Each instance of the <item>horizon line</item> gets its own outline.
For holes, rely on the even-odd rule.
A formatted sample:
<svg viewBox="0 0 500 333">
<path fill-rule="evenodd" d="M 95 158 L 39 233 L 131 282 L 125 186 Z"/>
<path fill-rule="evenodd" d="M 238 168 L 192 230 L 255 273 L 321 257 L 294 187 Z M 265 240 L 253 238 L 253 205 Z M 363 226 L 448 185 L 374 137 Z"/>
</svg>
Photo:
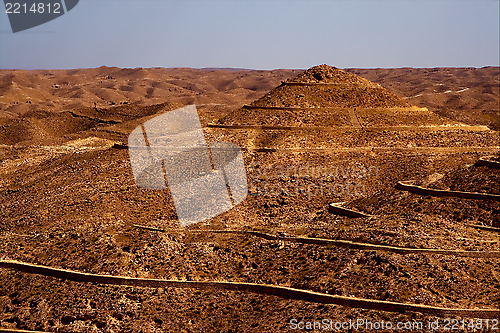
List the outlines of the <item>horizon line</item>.
<svg viewBox="0 0 500 333">
<path fill-rule="evenodd" d="M 233 67 L 165 67 L 161 66 L 141 67 L 125 67 L 103 65 L 96 67 L 84 67 L 62 68 L 0 68 L 0 71 L 17 70 L 34 71 L 41 70 L 77 70 L 94 69 L 105 68 L 128 69 L 189 69 L 213 71 L 219 70 L 232 71 L 262 71 L 285 70 L 306 70 L 309 68 L 277 68 L 265 69 L 255 68 Z M 482 67 L 470 66 L 446 66 L 424 67 L 418 67 L 420 66 L 413 67 L 409 66 L 391 67 L 336 67 L 338 68 L 347 70 L 352 69 L 473 69 L 496 68 L 500 68 L 500 65 L 487 65 Z M 337 66 L 329 65 L 335 67 Z"/>
</svg>

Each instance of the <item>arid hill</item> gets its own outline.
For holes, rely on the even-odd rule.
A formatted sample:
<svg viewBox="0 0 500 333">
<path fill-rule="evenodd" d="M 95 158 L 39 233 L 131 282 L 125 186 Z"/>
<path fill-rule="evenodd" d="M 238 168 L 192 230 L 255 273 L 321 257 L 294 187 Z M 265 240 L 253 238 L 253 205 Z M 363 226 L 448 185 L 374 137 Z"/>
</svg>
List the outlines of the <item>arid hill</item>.
<svg viewBox="0 0 500 333">
<path fill-rule="evenodd" d="M 427 107 L 432 111 L 449 118 L 469 124 L 479 124 L 486 125 L 493 129 L 500 130 L 499 102 L 500 98 L 500 67 L 485 67 L 483 68 L 409 68 L 387 69 L 349 69 L 348 71 L 364 77 L 378 83 L 412 103 L 422 107 Z"/>
<path fill-rule="evenodd" d="M 2 71 L 0 143 L 0 328 L 63 332 L 289 332 L 291 319 L 315 321 L 327 318 L 342 322 L 359 319 L 411 323 L 413 332 L 428 332 L 426 327 L 417 325 L 448 317 L 469 319 L 475 315 L 458 315 L 455 309 L 468 309 L 483 317 L 498 314 L 500 260 L 498 230 L 492 230 L 500 202 L 425 196 L 394 188 L 398 181 L 409 181 L 431 188 L 494 193 L 498 170 L 474 165 L 481 156 L 498 154 L 499 134 L 482 126 L 489 117 L 473 103 L 490 99 L 475 90 L 464 113 L 449 113 L 450 119 L 407 97 L 420 93 L 417 83 L 404 83 L 405 93 L 355 75 L 329 66 L 319 66 L 302 73 L 289 70 L 264 71 L 172 69 L 130 69 L 104 68 L 67 71 Z M 233 142 L 242 148 L 250 193 L 240 205 L 212 219 L 180 229 L 170 191 L 142 189 L 135 184 L 126 144 L 129 133 L 146 120 L 189 103 L 197 103 L 207 141 Z M 94 282 L 87 275 L 78 282 L 57 271 L 24 265 L 24 272 L 9 260 L 90 274 L 181 281 L 183 288 L 111 285 Z M 383 71 L 396 82 L 399 73 L 414 81 L 424 70 L 368 70 L 364 76 L 377 75 L 383 81 Z M 263 284 L 316 292 L 314 300 L 297 297 L 290 290 L 271 293 Z M 357 218 L 330 213 L 331 202 L 371 215 Z M 476 79 L 494 83 L 496 69 L 478 69 Z M 347 301 L 349 306 L 317 303 L 331 295 Z M 185 288 L 195 282 L 211 283 L 208 289 Z M 231 290 L 221 289 L 221 282 L 242 283 Z M 458 122 L 467 113 L 470 126 Z M 253 293 L 242 291 L 251 283 Z M 470 69 L 457 69 L 457 77 Z M 428 78 L 448 69 L 439 69 Z"/>
<path fill-rule="evenodd" d="M 293 78 L 285 81 L 280 85 L 258 100 L 252 103 L 251 106 L 290 107 L 407 107 L 411 105 L 383 88 L 379 85 L 355 75 L 336 68 L 325 65 L 319 65 L 307 70 Z"/>
<path fill-rule="evenodd" d="M 0 70 L 0 116 L 11 117 L 22 115 L 31 110 L 60 111 L 82 107 L 107 107 L 129 103 L 144 105 L 160 104 L 166 101 L 211 106 L 217 105 L 219 110 L 223 111 L 234 105 L 239 106 L 242 101 L 247 102 L 259 97 L 259 93 L 268 90 L 297 71 L 291 70 L 261 71 L 177 68 L 173 69 L 159 68 L 145 68 L 125 69 L 113 67 L 102 67 L 90 69 L 60 70 Z"/>
<path fill-rule="evenodd" d="M 294 70 L 276 70 L 272 71 L 199 69 L 179 68 L 175 69 L 155 68 L 146 69 L 142 68 L 124 69 L 113 67 L 102 67 L 91 69 L 59 70 L 0 70 L 0 126 L 6 125 L 26 127 L 32 111 L 36 111 L 37 119 L 54 112 L 62 112 L 84 107 L 95 107 L 102 109 L 124 104 L 143 105 L 157 104 L 167 102 L 185 104 L 195 103 L 207 120 L 211 121 L 259 98 L 282 81 L 289 79 L 300 71 Z M 445 117 L 469 124 L 487 125 L 493 129 L 500 129 L 499 101 L 500 97 L 500 69 L 496 67 L 476 68 L 446 68 L 418 69 L 408 68 L 386 69 L 349 69 L 348 72 L 360 75 L 383 86 L 390 91 L 419 106 L 424 107 Z M 312 76 L 306 79 L 312 82 L 317 79 Z M 359 82 L 367 82 L 358 77 Z M 296 80 L 301 80 L 301 76 L 297 76 Z M 11 123 L 6 119 L 15 119 Z"/>
</svg>

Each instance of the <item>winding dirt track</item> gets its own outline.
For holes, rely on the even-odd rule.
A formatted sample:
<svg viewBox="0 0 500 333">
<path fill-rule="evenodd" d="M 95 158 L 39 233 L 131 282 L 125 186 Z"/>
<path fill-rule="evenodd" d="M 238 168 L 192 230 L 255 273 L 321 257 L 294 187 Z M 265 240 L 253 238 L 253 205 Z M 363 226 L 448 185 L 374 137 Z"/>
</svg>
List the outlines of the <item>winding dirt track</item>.
<svg viewBox="0 0 500 333">
<path fill-rule="evenodd" d="M 408 184 L 401 181 L 397 183 L 396 188 L 402 190 L 422 195 L 427 195 L 439 197 L 455 197 L 471 199 L 482 200 L 491 200 L 500 201 L 500 195 L 485 193 L 471 192 L 455 191 L 443 190 L 427 188 L 415 185 Z"/>
<path fill-rule="evenodd" d="M 362 146 L 354 147 L 270 147 L 255 148 L 251 147 L 240 147 L 241 150 L 246 151 L 268 152 L 287 151 L 294 152 L 298 151 L 353 152 L 408 152 L 431 153 L 459 153 L 476 152 L 495 153 L 500 150 L 500 146 L 492 146 L 482 147 L 478 146 L 462 147 L 429 147 L 425 146 L 415 147 L 406 147 Z M 0 149 L 5 148 L 20 150 L 35 148 L 65 152 L 71 152 L 97 150 L 106 150 L 111 148 L 120 149 L 126 149 L 130 148 L 139 149 L 144 147 L 129 146 L 121 143 L 115 143 L 108 146 L 86 147 L 54 146 L 27 146 L 5 145 L 0 145 Z"/>
<path fill-rule="evenodd" d="M 335 214 L 343 216 L 346 216 L 354 218 L 369 217 L 371 217 L 371 215 L 350 209 L 342 207 L 340 204 L 331 203 L 328 207 L 328 211 Z"/>
<path fill-rule="evenodd" d="M 420 249 L 389 246 L 365 243 L 354 242 L 346 240 L 340 240 L 317 238 L 311 238 L 291 236 L 287 236 L 273 235 L 261 232 L 254 231 L 240 230 L 182 230 L 177 229 L 169 231 L 196 233 L 210 233 L 243 234 L 250 235 L 268 240 L 286 241 L 295 243 L 321 245 L 326 246 L 334 246 L 351 249 L 367 250 L 371 250 L 389 252 L 401 254 L 433 254 L 448 255 L 458 257 L 489 258 L 500 258 L 500 251 L 465 251 L 455 250 L 433 249 Z M 170 230 L 159 229 L 140 225 L 134 225 L 134 227 L 140 228 L 153 231 L 166 232 Z"/>
<path fill-rule="evenodd" d="M 494 152 L 498 151 L 500 147 L 384 147 L 378 146 L 368 147 L 361 147 L 348 147 L 334 148 L 326 147 L 322 148 L 294 147 L 278 147 L 274 148 L 268 147 L 259 148 L 249 147 L 239 147 L 243 151 L 250 151 L 271 153 L 274 152 L 302 152 L 300 151 L 309 152 L 355 152 L 359 153 L 374 152 L 381 153 L 404 152 L 416 152 L 424 154 L 427 153 L 448 153 L 452 154 L 456 153 Z M 143 147 L 131 146 L 123 144 L 113 145 L 112 148 L 121 149 L 126 149 L 130 148 L 137 149 L 143 149 Z"/>
<path fill-rule="evenodd" d="M 348 114 L 350 118 L 351 125 L 331 126 L 285 126 L 263 125 L 228 125 L 211 123 L 206 125 L 207 128 L 217 128 L 233 130 L 239 130 L 243 129 L 258 130 L 295 131 L 322 131 L 337 132 L 343 130 L 354 130 L 352 129 L 367 131 L 410 131 L 414 132 L 431 131 L 446 131 L 457 130 L 480 131 L 486 131 L 485 126 L 455 125 L 457 126 L 435 125 L 409 126 L 405 125 L 395 126 L 361 126 L 361 123 L 352 109 Z"/>
<path fill-rule="evenodd" d="M 0 333 L 33 333 L 46 333 L 48 332 L 38 331 L 30 331 L 24 330 L 10 329 L 6 329 L 0 328 Z"/>
<path fill-rule="evenodd" d="M 482 157 L 474 164 L 477 166 L 485 166 L 489 168 L 498 169 L 500 169 L 500 162 L 490 160 L 491 157 Z"/>
<path fill-rule="evenodd" d="M 467 226 L 478 229 L 494 232 L 500 232 L 500 228 L 493 227 L 480 225 L 468 224 L 466 224 Z"/>
<path fill-rule="evenodd" d="M 271 148 L 267 147 L 261 148 L 241 147 L 242 150 L 247 151 L 252 150 L 258 152 L 295 152 L 299 151 L 330 152 L 375 152 L 379 153 L 408 152 L 416 152 L 424 154 L 435 153 L 449 153 L 449 154 L 474 152 L 495 152 L 499 150 L 499 147 L 422 147 L 387 147 L 376 146 L 372 147 L 353 147 L 331 148 L 327 147 L 323 148 L 306 148 L 308 147 L 292 148 L 285 147 Z"/>
<path fill-rule="evenodd" d="M 350 307 L 391 312 L 416 312 L 441 317 L 496 318 L 500 315 L 500 309 L 461 309 L 445 308 L 416 304 L 409 304 L 376 300 L 365 299 L 332 295 L 310 291 L 274 285 L 233 282 L 205 281 L 183 281 L 137 278 L 118 276 L 90 274 L 8 260 L 0 260 L 0 268 L 12 269 L 31 274 L 36 274 L 79 282 L 85 282 L 111 285 L 145 287 L 152 288 L 177 288 L 207 290 L 222 290 L 246 292 L 270 296 L 276 296 L 288 299 L 302 300 L 317 303 L 332 304 Z"/>
<path fill-rule="evenodd" d="M 282 84 L 280 85 L 296 86 L 342 86 L 363 87 L 367 87 L 372 88 L 376 87 L 380 88 L 380 85 L 373 83 L 327 83 L 305 82 L 288 82 L 284 81 L 280 83 Z"/>
<path fill-rule="evenodd" d="M 293 106 L 295 107 L 281 106 L 266 106 L 250 105 L 246 104 L 241 108 L 248 109 L 277 110 L 275 111 L 284 110 L 286 111 L 301 110 L 346 110 L 350 107 L 344 108 L 346 107 L 301 107 Z M 424 107 L 413 106 L 409 107 L 392 107 L 388 108 L 374 107 L 356 107 L 356 109 L 363 110 L 378 110 L 382 109 L 387 110 L 394 110 L 399 111 L 403 110 L 412 111 L 419 111 L 428 112 L 428 109 Z"/>
</svg>

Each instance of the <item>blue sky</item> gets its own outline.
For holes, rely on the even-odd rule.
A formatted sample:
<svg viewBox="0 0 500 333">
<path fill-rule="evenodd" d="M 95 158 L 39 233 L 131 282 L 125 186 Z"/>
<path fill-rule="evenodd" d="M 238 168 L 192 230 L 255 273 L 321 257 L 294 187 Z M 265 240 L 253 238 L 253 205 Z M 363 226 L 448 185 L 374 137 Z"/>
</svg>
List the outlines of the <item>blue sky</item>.
<svg viewBox="0 0 500 333">
<path fill-rule="evenodd" d="M 81 0 L 79 4 L 65 15 L 45 24 L 23 32 L 12 33 L 4 8 L 0 4 L 0 68 L 47 69 L 109 66 L 128 67 L 233 67 L 262 69 L 285 68 L 306 68 L 323 63 L 343 68 L 350 67 L 366 68 L 381 67 L 478 67 L 499 65 L 499 0 L 320 0 L 275 0 L 261 1 L 227 0 L 221 1 L 199 0 Z"/>
</svg>

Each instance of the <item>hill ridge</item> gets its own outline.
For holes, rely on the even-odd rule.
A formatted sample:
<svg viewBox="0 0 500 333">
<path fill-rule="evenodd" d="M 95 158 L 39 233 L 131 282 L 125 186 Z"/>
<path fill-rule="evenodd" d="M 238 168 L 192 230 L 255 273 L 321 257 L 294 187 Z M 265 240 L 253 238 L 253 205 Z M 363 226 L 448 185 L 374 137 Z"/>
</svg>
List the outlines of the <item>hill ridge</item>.
<svg viewBox="0 0 500 333">
<path fill-rule="evenodd" d="M 410 103 L 385 89 L 379 85 L 359 76 L 325 64 L 321 65 L 315 66 L 283 82 L 261 98 L 249 104 L 254 107 L 262 106 L 265 107 L 339 107 L 343 108 L 358 107 L 412 107 Z"/>
</svg>

